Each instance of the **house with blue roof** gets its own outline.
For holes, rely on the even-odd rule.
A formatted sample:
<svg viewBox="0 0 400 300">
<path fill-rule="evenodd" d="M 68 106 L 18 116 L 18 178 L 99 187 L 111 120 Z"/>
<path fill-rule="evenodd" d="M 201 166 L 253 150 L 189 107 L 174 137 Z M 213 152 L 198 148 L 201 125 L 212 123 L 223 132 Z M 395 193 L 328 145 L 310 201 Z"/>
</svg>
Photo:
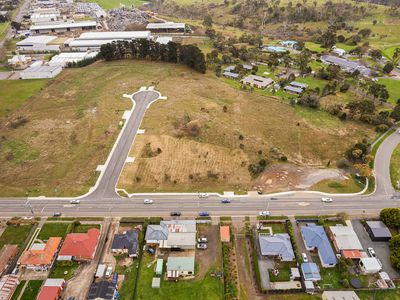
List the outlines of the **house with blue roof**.
<svg viewBox="0 0 400 300">
<path fill-rule="evenodd" d="M 304 279 L 304 280 L 309 281 L 317 281 L 321 280 L 321 276 L 319 270 L 318 264 L 311 262 L 307 263 L 303 263 L 301 264 L 301 268 Z"/>
<path fill-rule="evenodd" d="M 323 267 L 334 267 L 337 263 L 337 259 L 323 226 L 318 226 L 312 222 L 300 227 L 301 234 L 303 238 L 304 243 L 308 251 L 318 251 L 319 258 Z"/>
</svg>

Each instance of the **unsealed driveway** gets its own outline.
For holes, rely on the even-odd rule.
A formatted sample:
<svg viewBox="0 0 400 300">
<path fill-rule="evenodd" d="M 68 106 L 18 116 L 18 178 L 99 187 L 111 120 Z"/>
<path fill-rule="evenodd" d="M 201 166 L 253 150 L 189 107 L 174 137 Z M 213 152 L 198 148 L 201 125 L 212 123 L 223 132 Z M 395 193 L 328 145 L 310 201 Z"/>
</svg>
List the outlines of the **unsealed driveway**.
<svg viewBox="0 0 400 300">
<path fill-rule="evenodd" d="M 381 261 L 383 267 L 383 271 L 385 271 L 390 277 L 392 279 L 400 278 L 399 273 L 393 269 L 390 263 L 390 258 L 389 242 L 375 242 L 371 240 L 367 232 L 364 227 L 359 220 L 352 220 L 352 225 L 365 251 L 366 251 L 368 247 L 372 247 L 375 250 L 377 258 Z"/>
</svg>

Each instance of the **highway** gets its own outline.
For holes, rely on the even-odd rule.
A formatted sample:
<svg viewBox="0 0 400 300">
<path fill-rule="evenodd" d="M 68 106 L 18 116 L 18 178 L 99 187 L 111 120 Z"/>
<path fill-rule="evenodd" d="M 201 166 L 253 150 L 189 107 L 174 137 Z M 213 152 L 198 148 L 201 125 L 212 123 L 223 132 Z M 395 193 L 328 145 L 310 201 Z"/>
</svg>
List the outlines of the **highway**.
<svg viewBox="0 0 400 300">
<path fill-rule="evenodd" d="M 172 211 L 182 211 L 182 217 L 192 217 L 203 211 L 209 212 L 211 216 L 239 216 L 256 215 L 259 211 L 268 210 L 274 215 L 305 215 L 334 214 L 340 212 L 345 212 L 350 215 L 359 216 L 376 215 L 383 207 L 399 207 L 400 198 L 394 197 L 395 191 L 391 185 L 389 168 L 391 155 L 396 146 L 400 143 L 400 134 L 395 133 L 386 138 L 380 146 L 375 157 L 375 174 L 377 186 L 376 190 L 369 195 L 339 195 L 329 196 L 334 199 L 332 203 L 323 203 L 319 192 L 294 192 L 271 195 L 251 195 L 230 197 L 232 203 L 226 204 L 220 202 L 223 197 L 216 194 L 210 193 L 208 198 L 199 198 L 197 194 L 161 194 L 137 194 L 129 198 L 120 197 L 115 190 L 121 172 L 147 108 L 161 96 L 158 92 L 149 90 L 136 92 L 130 98 L 136 103 L 133 107 L 130 118 L 126 122 L 112 150 L 95 187 L 86 195 L 79 197 L 81 204 L 70 204 L 71 198 L 0 198 L 0 215 L 5 217 L 16 216 L 28 216 L 33 212 L 34 216 L 50 216 L 59 211 L 64 216 L 102 216 L 106 217 L 125 216 L 167 216 Z M 146 198 L 153 199 L 154 204 L 144 204 L 142 200 Z"/>
</svg>

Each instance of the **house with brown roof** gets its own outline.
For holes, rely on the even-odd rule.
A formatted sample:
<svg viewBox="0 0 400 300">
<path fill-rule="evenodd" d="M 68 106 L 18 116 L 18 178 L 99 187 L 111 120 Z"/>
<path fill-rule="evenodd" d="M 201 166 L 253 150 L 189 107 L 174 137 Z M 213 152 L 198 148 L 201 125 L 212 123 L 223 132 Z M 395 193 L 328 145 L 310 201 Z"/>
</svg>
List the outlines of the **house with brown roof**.
<svg viewBox="0 0 400 300">
<path fill-rule="evenodd" d="M 51 266 L 56 256 L 58 250 L 61 243 L 61 237 L 50 237 L 46 244 L 33 244 L 31 249 L 27 250 L 23 252 L 18 263 L 21 267 L 37 271 L 47 271 Z"/>
<path fill-rule="evenodd" d="M 58 260 L 89 261 L 93 259 L 96 251 L 100 235 L 100 230 L 96 228 L 90 228 L 87 233 L 71 233 L 67 235 L 59 253 Z"/>
<path fill-rule="evenodd" d="M 13 245 L 7 244 L 8 245 L 4 245 L 2 249 L 0 251 L 0 277 L 2 276 L 9 266 L 17 254 L 18 252 L 18 247 L 17 245 Z"/>
</svg>

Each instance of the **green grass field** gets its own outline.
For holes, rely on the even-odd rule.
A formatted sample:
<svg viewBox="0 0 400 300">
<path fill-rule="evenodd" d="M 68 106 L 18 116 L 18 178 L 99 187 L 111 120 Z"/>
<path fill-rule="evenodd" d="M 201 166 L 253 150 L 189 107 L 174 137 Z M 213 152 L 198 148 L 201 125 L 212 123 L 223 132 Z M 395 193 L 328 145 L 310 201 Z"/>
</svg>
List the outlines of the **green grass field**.
<svg viewBox="0 0 400 300">
<path fill-rule="evenodd" d="M 154 276 L 154 265 L 151 265 L 148 269 L 147 265 L 154 259 L 146 253 L 142 257 L 138 282 L 136 299 L 145 300 L 149 299 L 156 300 L 170 299 L 181 300 L 185 300 L 190 298 L 198 300 L 223 300 L 223 284 L 221 280 L 210 276 L 210 271 L 205 274 L 203 278 L 197 278 L 194 280 L 181 280 L 177 282 L 165 280 L 161 279 L 161 286 L 158 290 L 151 287 L 152 279 Z"/>
<path fill-rule="evenodd" d="M 351 178 L 344 180 L 331 180 L 329 179 L 321 181 L 317 183 L 310 188 L 310 190 L 319 191 L 327 193 L 356 193 L 361 191 L 364 187 L 362 184 L 357 181 L 352 177 Z"/>
<path fill-rule="evenodd" d="M 147 1 L 137 0 L 89 0 L 86 2 L 93 2 L 97 3 L 102 7 L 107 10 L 109 9 L 121 7 L 125 6 L 126 7 L 132 7 L 130 6 L 138 7 L 142 5 L 142 4 Z"/>
<path fill-rule="evenodd" d="M 397 182 L 400 181 L 400 145 L 398 145 L 393 152 L 391 159 L 390 166 L 390 173 L 392 184 L 396 189 L 397 187 Z"/>
<path fill-rule="evenodd" d="M 380 78 L 378 81 L 378 83 L 383 84 L 386 86 L 389 93 L 389 97 L 388 102 L 395 104 L 400 98 L 400 81 L 395 79 L 385 78 Z"/>
<path fill-rule="evenodd" d="M 56 261 L 51 272 L 49 276 L 49 278 L 64 278 L 66 281 L 70 279 L 74 276 L 75 271 L 78 269 L 79 265 L 77 262 L 69 261 Z"/>
<path fill-rule="evenodd" d="M 38 295 L 43 282 L 43 280 L 29 280 L 23 294 L 22 295 L 20 299 L 21 300 L 29 300 L 36 299 L 37 295 Z"/>
<path fill-rule="evenodd" d="M 71 227 L 71 223 L 45 223 L 41 229 L 39 234 L 37 238 L 41 240 L 47 240 L 51 237 L 61 237 L 63 240 L 68 232 L 69 232 Z"/>
<path fill-rule="evenodd" d="M 15 244 L 19 246 L 21 248 L 24 244 L 32 228 L 32 225 L 22 225 L 18 226 L 10 225 L 11 226 L 7 226 L 7 227 L 3 233 L 0 238 L 0 249 L 6 244 Z"/>
<path fill-rule="evenodd" d="M 44 79 L 40 79 L 36 80 L 0 80 L 0 119 L 10 114 L 17 109 L 27 100 L 45 86 L 48 80 Z"/>
</svg>

